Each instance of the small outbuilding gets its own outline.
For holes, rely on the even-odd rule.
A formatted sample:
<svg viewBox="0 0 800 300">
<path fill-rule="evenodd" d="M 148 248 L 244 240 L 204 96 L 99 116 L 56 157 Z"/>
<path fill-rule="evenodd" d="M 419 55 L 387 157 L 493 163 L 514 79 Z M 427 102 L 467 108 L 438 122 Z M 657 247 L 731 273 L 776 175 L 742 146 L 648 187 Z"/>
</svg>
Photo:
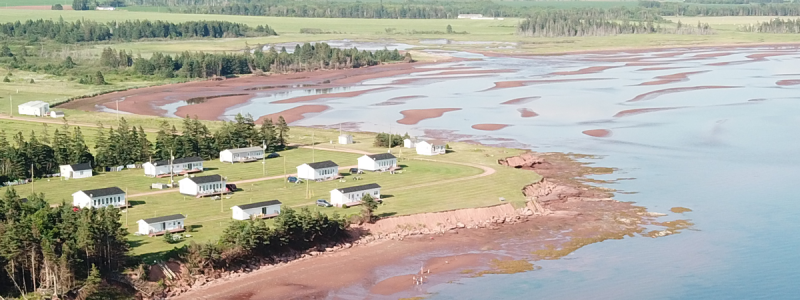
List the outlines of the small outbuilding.
<svg viewBox="0 0 800 300">
<path fill-rule="evenodd" d="M 366 155 L 358 158 L 358 170 L 379 171 L 384 171 L 392 169 L 397 167 L 397 158 L 393 154 L 389 153 L 382 153 L 378 154 Z"/>
<path fill-rule="evenodd" d="M 98 6 L 97 5 L 96 10 L 101 11 L 112 11 L 116 10 L 116 8 L 112 6 Z"/>
<path fill-rule="evenodd" d="M 59 166 L 60 172 L 60 176 L 63 178 L 71 178 L 75 179 L 92 177 L 93 173 L 92 170 L 91 163 L 79 163 L 81 164 L 63 165 Z"/>
<path fill-rule="evenodd" d="M 203 196 L 219 194 L 229 192 L 227 189 L 225 179 L 221 176 L 217 174 L 213 175 L 194 177 L 189 177 L 179 180 L 179 189 L 181 194 L 185 195 L 201 197 Z"/>
<path fill-rule="evenodd" d="M 55 118 L 63 118 L 65 116 L 64 112 L 60 111 L 50 111 L 50 117 Z"/>
<path fill-rule="evenodd" d="M 86 208 L 90 207 L 95 208 L 99 208 L 111 206 L 116 207 L 123 207 L 127 206 L 125 191 L 117 187 L 108 187 L 106 188 L 87 190 L 82 190 L 72 194 L 73 198 L 73 206 L 81 208 Z"/>
<path fill-rule="evenodd" d="M 328 180 L 333 179 L 339 176 L 338 169 L 338 165 L 332 161 L 328 160 L 328 161 L 317 162 L 313 163 L 308 163 L 301 165 L 297 167 L 297 177 L 301 179 L 312 180 Z"/>
<path fill-rule="evenodd" d="M 250 162 L 265 158 L 264 157 L 265 153 L 264 148 L 257 146 L 253 147 L 242 148 L 232 149 L 227 149 L 220 152 L 220 162 L 227 162 L 231 163 L 242 162 Z"/>
<path fill-rule="evenodd" d="M 349 134 L 340 134 L 338 138 L 338 143 L 341 144 L 352 144 L 353 142 L 353 136 Z"/>
<path fill-rule="evenodd" d="M 403 140 L 403 147 L 406 148 L 413 148 L 415 147 L 415 143 L 414 140 L 407 138 Z"/>
<path fill-rule="evenodd" d="M 232 213 L 232 218 L 236 220 L 247 220 L 253 218 L 269 218 L 278 216 L 280 213 L 280 208 L 282 204 L 278 199 L 254 203 L 235 206 L 231 207 Z"/>
<path fill-rule="evenodd" d="M 365 195 L 369 195 L 376 200 L 380 199 L 380 192 L 381 186 L 375 183 L 364 185 L 335 189 L 330 192 L 331 200 L 331 204 L 340 208 L 343 205 L 352 206 L 361 204 L 361 200 Z"/>
<path fill-rule="evenodd" d="M 50 112 L 49 103 L 41 101 L 31 101 L 22 104 L 18 106 L 18 113 L 21 115 L 27 115 L 36 116 L 40 117 L 49 115 Z"/>
<path fill-rule="evenodd" d="M 415 144 L 417 154 L 424 155 L 437 155 L 446 153 L 446 143 L 439 141 L 433 140 L 435 141 L 422 141 Z"/>
<path fill-rule="evenodd" d="M 174 215 L 164 216 L 146 219 L 144 219 L 137 221 L 138 225 L 138 229 L 137 234 L 154 236 L 166 234 L 166 232 L 175 233 L 184 231 L 185 221 L 186 217 L 181 214 L 176 214 Z"/>
<path fill-rule="evenodd" d="M 142 165 L 146 176 L 156 177 L 173 174 L 183 174 L 194 173 L 203 171 L 203 159 L 196 156 L 194 157 L 190 157 L 174 159 L 170 164 L 170 160 L 161 160 L 153 162 L 147 162 Z"/>
</svg>

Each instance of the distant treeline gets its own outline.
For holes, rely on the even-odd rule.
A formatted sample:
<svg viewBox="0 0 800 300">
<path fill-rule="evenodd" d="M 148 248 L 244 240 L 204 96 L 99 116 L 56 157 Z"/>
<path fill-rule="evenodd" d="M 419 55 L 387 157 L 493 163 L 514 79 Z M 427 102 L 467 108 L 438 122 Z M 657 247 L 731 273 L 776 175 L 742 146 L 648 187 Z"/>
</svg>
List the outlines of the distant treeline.
<svg viewBox="0 0 800 300">
<path fill-rule="evenodd" d="M 766 33 L 800 33 L 800 19 L 796 19 L 794 20 L 790 19 L 786 20 L 778 19 L 774 19 L 768 22 L 762 22 L 758 24 L 754 25 L 749 25 L 738 28 L 741 31 L 753 32 Z"/>
<path fill-rule="evenodd" d="M 278 34 L 268 26 L 259 26 L 255 28 L 243 24 L 224 21 L 192 21 L 180 23 L 174 23 L 162 21 L 131 21 L 102 23 L 90 21 L 84 21 L 66 22 L 62 20 L 40 20 L 19 21 L 0 24 L 0 36 L 24 38 L 31 40 L 42 39 L 48 39 L 63 43 L 92 42 L 114 40 L 134 40 L 152 38 L 170 38 L 174 39 L 187 38 L 215 38 L 238 37 L 249 35 L 269 36 Z"/>
<path fill-rule="evenodd" d="M 619 22 L 603 18 L 585 18 L 579 15 L 572 14 L 568 11 L 551 11 L 547 12 L 542 12 L 524 20 L 518 25 L 518 34 L 526 36 L 541 37 L 563 37 L 586 36 L 600 36 L 624 34 L 645 34 L 658 33 L 681 34 L 710 34 L 711 30 L 708 24 L 698 24 L 697 27 L 685 26 L 679 23 L 676 28 L 664 28 L 659 25 L 654 25 L 653 22 Z"/>
<path fill-rule="evenodd" d="M 653 9 L 655 13 L 661 16 L 800 16 L 800 4 L 796 3 L 771 3 L 755 5 L 738 5 L 734 4 L 726 5 L 722 4 L 718 5 L 688 4 L 673 2 L 645 1 L 640 1 L 639 4 L 641 8 Z"/>
<path fill-rule="evenodd" d="M 708 4 L 747 4 L 776 3 L 782 3 L 791 2 L 793 1 L 775 0 L 684 0 L 684 3 Z"/>
</svg>

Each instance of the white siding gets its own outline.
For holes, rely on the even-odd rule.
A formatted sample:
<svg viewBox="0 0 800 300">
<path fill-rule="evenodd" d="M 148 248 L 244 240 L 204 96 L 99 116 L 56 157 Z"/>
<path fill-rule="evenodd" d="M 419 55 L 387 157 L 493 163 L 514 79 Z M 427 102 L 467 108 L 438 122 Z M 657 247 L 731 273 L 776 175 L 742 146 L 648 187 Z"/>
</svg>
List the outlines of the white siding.
<svg viewBox="0 0 800 300">
<path fill-rule="evenodd" d="M 193 181 L 189 178 L 184 178 L 179 181 L 179 189 L 181 194 L 195 196 L 200 195 L 217 194 L 225 190 L 225 181 L 214 182 L 198 184 Z"/>
<path fill-rule="evenodd" d="M 338 143 L 341 144 L 352 144 L 353 142 L 353 136 L 351 135 L 340 135 L 338 138 Z"/>
<path fill-rule="evenodd" d="M 45 102 L 39 101 L 33 101 L 25 103 L 18 106 L 18 113 L 21 115 L 44 116 L 48 115 L 50 110 L 49 109 L 49 104 Z"/>
<path fill-rule="evenodd" d="M 73 194 L 73 206 L 84 208 L 92 207 L 96 208 L 100 208 L 108 206 L 112 206 L 117 207 L 122 206 L 126 204 L 125 198 L 125 194 L 120 194 L 98 197 L 93 197 L 91 198 L 83 192 L 80 191 Z"/>
<path fill-rule="evenodd" d="M 297 167 L 297 174 L 298 178 L 303 179 L 310 180 L 325 179 L 332 178 L 338 175 L 338 167 L 334 167 L 319 169 L 313 169 L 309 166 L 306 163 Z"/>
<path fill-rule="evenodd" d="M 156 166 L 149 162 L 143 164 L 143 168 L 146 176 L 156 177 L 157 176 L 166 174 L 170 174 L 170 164 L 158 165 Z M 179 173 L 184 171 L 197 169 L 199 170 L 203 170 L 203 162 L 202 161 L 198 162 L 186 163 L 173 164 L 173 173 Z"/>
<path fill-rule="evenodd" d="M 358 158 L 358 168 L 361 170 L 375 171 L 380 170 L 387 170 L 393 167 L 397 166 L 397 158 L 390 159 L 378 160 L 374 160 L 368 156 L 364 155 L 364 156 Z"/>
<path fill-rule="evenodd" d="M 380 199 L 380 188 L 374 188 L 376 189 L 371 189 L 342 194 L 339 190 L 335 190 L 337 189 L 331 191 L 331 204 L 335 206 L 340 207 L 344 204 L 348 204 L 353 203 L 360 202 L 362 198 L 365 194 L 369 194 L 375 199 Z"/>
<path fill-rule="evenodd" d="M 414 142 L 410 139 L 404 139 L 404 148 L 414 148 Z"/>
<path fill-rule="evenodd" d="M 185 224 L 185 219 L 178 219 L 160 222 L 149 224 L 142 220 L 137 221 L 139 227 L 137 233 L 144 235 L 147 235 L 151 233 L 159 232 L 167 230 L 181 229 Z"/>
<path fill-rule="evenodd" d="M 254 150 L 248 151 L 238 151 L 232 150 L 224 150 L 220 152 L 220 162 L 229 162 L 231 163 L 243 160 L 259 159 L 263 159 L 265 154 L 263 149 Z"/>
<path fill-rule="evenodd" d="M 240 220 L 249 220 L 252 216 L 267 215 L 276 214 L 280 214 L 280 204 L 265 206 L 247 209 L 242 209 L 237 206 L 232 208 L 233 215 L 233 219 Z"/>
<path fill-rule="evenodd" d="M 433 145 L 425 141 L 423 141 L 416 144 L 416 150 L 417 154 L 424 155 L 432 155 L 445 154 L 445 146 L 443 145 Z"/>
<path fill-rule="evenodd" d="M 84 170 L 74 171 L 71 167 L 70 165 L 61 165 L 63 166 L 59 166 L 60 172 L 60 176 L 66 178 L 73 178 L 75 179 L 92 177 L 92 170 Z"/>
</svg>

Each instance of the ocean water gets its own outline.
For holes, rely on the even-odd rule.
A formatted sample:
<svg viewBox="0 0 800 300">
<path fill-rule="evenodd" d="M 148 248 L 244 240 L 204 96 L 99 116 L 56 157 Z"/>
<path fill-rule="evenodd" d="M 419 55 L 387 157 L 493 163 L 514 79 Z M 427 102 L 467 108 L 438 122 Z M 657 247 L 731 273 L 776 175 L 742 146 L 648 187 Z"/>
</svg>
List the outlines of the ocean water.
<svg viewBox="0 0 800 300">
<path fill-rule="evenodd" d="M 800 177 L 800 85 L 777 85 L 780 80 L 800 79 L 800 53 L 795 49 L 736 49 L 695 49 L 683 54 L 673 49 L 650 53 L 629 53 L 513 58 L 498 58 L 462 53 L 453 54 L 482 60 L 435 65 L 483 69 L 513 69 L 509 72 L 476 76 L 442 76 L 426 67 L 411 75 L 365 81 L 358 89 L 391 87 L 351 98 L 321 99 L 313 101 L 332 107 L 326 112 L 308 115 L 293 125 L 307 126 L 357 122 L 362 130 L 404 132 L 421 137 L 434 137 L 434 130 L 449 132 L 449 140 L 467 139 L 490 143 L 506 143 L 506 138 L 537 151 L 559 151 L 601 155 L 597 165 L 620 168 L 618 173 L 602 178 L 635 177 L 608 186 L 631 194 L 617 194 L 615 198 L 647 207 L 649 211 L 668 213 L 671 207 L 680 206 L 694 210 L 683 215 L 671 214 L 661 220 L 688 219 L 695 223 L 694 229 L 659 239 L 636 237 L 588 245 L 560 260 L 535 262 L 541 270 L 509 275 L 491 275 L 430 287 L 431 299 L 800 299 L 800 199 L 797 188 Z M 403 109 L 462 108 L 441 117 L 424 120 L 415 125 L 397 125 Z M 256 117 L 308 103 L 270 105 L 276 98 L 270 95 L 235 108 L 253 113 Z M 513 88 L 491 89 L 499 81 L 593 79 L 586 81 L 536 83 Z M 697 71 L 685 80 L 659 85 L 638 85 L 666 75 Z M 551 75 L 555 72 L 573 71 L 592 66 L 615 66 L 594 74 Z M 484 122 L 512 125 L 497 131 L 479 131 L 470 127 Z M 423 95 L 398 105 L 374 106 L 395 97 Z M 664 110 L 616 117 L 621 110 L 671 108 Z M 612 135 L 602 138 L 587 136 L 583 130 L 608 129 Z M 519 97 L 541 97 L 523 104 L 505 105 L 499 104 Z M 672 93 L 654 94 L 635 102 L 636 96 L 666 89 Z M 531 118 L 519 117 L 521 107 L 539 114 Z M 728 88 L 691 90 L 699 86 L 724 86 Z M 413 83 L 397 84 L 396 79 L 421 79 Z M 644 62 L 664 64 L 648 66 L 635 65 Z M 647 70 L 666 66 L 675 69 Z M 733 54 L 710 57 L 713 53 Z M 760 57 L 764 52 L 778 55 Z"/>
</svg>

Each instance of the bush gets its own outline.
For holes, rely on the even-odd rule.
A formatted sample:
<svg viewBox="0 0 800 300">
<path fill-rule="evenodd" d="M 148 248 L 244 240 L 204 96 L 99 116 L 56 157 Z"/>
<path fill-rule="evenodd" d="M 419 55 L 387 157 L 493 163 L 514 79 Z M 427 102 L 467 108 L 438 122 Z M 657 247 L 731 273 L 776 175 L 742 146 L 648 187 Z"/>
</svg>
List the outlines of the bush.
<svg viewBox="0 0 800 300">
<path fill-rule="evenodd" d="M 342 204 L 342 208 L 345 209 L 349 208 L 346 204 Z"/>
<path fill-rule="evenodd" d="M 10 83 L 11 82 L 9 78 L 6 76 L 5 78 L 4 76 L 3 82 L 8 83 Z"/>
<path fill-rule="evenodd" d="M 35 84 L 35 80 L 34 79 L 30 79 L 29 83 L 31 84 Z"/>
<path fill-rule="evenodd" d="M 63 6 L 60 4 L 55 4 L 51 6 L 51 10 L 63 10 Z"/>
</svg>

